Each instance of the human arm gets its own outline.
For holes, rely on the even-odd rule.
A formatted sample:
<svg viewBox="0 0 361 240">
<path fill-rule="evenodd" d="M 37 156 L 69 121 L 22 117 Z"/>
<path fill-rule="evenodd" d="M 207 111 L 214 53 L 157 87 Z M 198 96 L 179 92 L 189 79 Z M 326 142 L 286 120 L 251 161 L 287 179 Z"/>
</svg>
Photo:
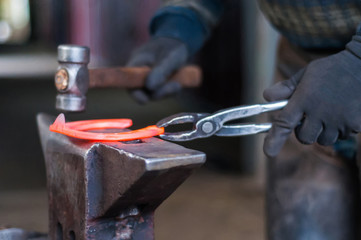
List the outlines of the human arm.
<svg viewBox="0 0 361 240">
<path fill-rule="evenodd" d="M 182 89 L 179 83 L 167 81 L 170 76 L 178 69 L 186 63 L 186 61 L 200 49 L 210 34 L 211 30 L 216 24 L 222 11 L 222 3 L 218 0 L 186 0 L 176 1 L 164 1 L 163 7 L 158 10 L 152 19 L 150 25 L 150 31 L 151 39 L 138 49 L 134 51 L 127 65 L 130 66 L 151 66 L 152 70 L 147 78 L 145 88 L 133 91 L 132 94 L 138 102 L 143 103 L 170 95 Z"/>
<path fill-rule="evenodd" d="M 361 99 L 361 23 L 356 34 L 346 46 L 345 50 L 325 58 L 313 61 L 305 68 L 288 80 L 278 83 L 264 91 L 264 96 L 266 100 L 271 101 L 289 99 L 289 103 L 279 114 L 273 121 L 273 126 L 265 139 L 264 148 L 265 154 L 271 157 L 275 157 L 280 151 L 283 145 L 291 133 L 295 130 L 296 137 L 302 143 L 307 144 L 311 144 L 316 142 L 322 145 L 332 145 L 340 138 L 346 138 L 353 134 L 361 131 L 361 109 L 360 107 Z"/>
</svg>

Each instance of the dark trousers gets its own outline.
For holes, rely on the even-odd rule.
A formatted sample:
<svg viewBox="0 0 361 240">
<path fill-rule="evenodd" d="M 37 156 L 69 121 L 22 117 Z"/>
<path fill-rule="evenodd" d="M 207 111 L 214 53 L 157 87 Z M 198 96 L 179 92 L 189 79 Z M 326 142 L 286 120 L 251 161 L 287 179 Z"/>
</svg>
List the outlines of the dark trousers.
<svg viewBox="0 0 361 240">
<path fill-rule="evenodd" d="M 348 240 L 359 239 L 359 222 L 360 196 L 359 171 L 357 160 L 361 160 L 361 154 L 356 157 L 343 157 L 333 146 L 325 147 L 315 144 L 307 146 L 299 143 L 293 135 L 288 141 L 281 152 L 276 158 L 267 160 L 267 193 L 266 198 L 267 220 L 267 232 L 269 240 Z M 279 49 L 278 66 L 276 81 L 288 78 L 305 66 L 310 61 L 334 52 L 307 52 L 293 47 L 282 39 Z"/>
</svg>

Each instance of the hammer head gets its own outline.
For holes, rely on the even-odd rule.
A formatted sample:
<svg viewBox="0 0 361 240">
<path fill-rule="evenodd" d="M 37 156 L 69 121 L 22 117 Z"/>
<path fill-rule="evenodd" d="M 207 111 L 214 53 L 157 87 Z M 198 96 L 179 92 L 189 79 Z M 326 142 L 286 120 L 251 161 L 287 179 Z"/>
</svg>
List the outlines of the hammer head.
<svg viewBox="0 0 361 240">
<path fill-rule="evenodd" d="M 56 108 L 61 111 L 73 112 L 77 112 L 84 111 L 86 106 L 86 93 L 88 89 L 89 83 L 89 75 L 87 65 L 89 62 L 90 55 L 90 51 L 88 47 L 75 45 L 59 45 L 58 48 L 58 59 L 59 65 L 57 73 L 55 75 L 55 85 L 58 92 L 56 99 Z"/>
</svg>

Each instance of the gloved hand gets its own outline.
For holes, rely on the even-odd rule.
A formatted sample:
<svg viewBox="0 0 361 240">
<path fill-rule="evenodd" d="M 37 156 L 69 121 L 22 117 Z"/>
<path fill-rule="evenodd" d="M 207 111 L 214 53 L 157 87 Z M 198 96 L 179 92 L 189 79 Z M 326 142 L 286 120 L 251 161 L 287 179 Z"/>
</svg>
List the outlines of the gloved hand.
<svg viewBox="0 0 361 240">
<path fill-rule="evenodd" d="M 152 39 L 133 53 L 127 65 L 130 66 L 148 66 L 152 68 L 146 80 L 145 87 L 146 88 L 134 90 L 131 93 L 134 98 L 140 103 L 145 103 L 150 100 L 154 100 L 162 98 L 175 93 L 181 90 L 181 85 L 177 82 L 169 82 L 168 79 L 173 73 L 185 64 L 189 56 L 189 53 L 186 44 L 178 40 L 164 37 L 158 37 Z"/>
<path fill-rule="evenodd" d="M 269 132 L 264 143 L 264 151 L 267 156 L 271 157 L 275 157 L 280 151 L 285 142 L 294 129 L 297 138 L 301 143 L 310 144 L 317 142 L 322 145 L 332 145 L 339 138 L 347 138 L 350 134 L 360 132 L 361 130 L 361 36 L 354 36 L 352 41 L 346 45 L 346 49 L 334 55 L 311 62 L 307 67 L 299 72 L 290 79 L 276 84 L 264 91 L 264 98 L 268 101 L 272 101 L 289 99 L 289 103 L 279 114 L 274 120 L 272 129 Z"/>
</svg>

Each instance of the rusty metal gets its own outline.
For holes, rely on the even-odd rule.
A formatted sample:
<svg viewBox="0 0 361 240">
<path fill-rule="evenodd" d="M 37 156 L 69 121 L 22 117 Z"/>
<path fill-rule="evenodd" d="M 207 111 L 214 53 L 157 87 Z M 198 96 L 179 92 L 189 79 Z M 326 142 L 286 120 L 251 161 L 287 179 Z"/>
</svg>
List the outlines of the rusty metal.
<svg viewBox="0 0 361 240">
<path fill-rule="evenodd" d="M 60 91 L 64 91 L 68 88 L 69 84 L 69 78 L 68 73 L 65 69 L 61 68 L 63 69 L 58 70 L 55 75 L 55 85 L 57 90 Z"/>
<path fill-rule="evenodd" d="M 92 239 L 118 239 L 147 240 L 154 239 L 154 211 L 193 171 L 204 163 L 206 155 L 198 151 L 187 149 L 181 146 L 155 138 L 128 142 L 119 142 L 97 143 L 72 139 L 57 133 L 53 133 L 48 130 L 54 118 L 44 114 L 39 114 L 37 118 L 42 146 L 44 153 L 47 173 L 49 205 L 49 239 L 79 240 Z"/>
</svg>

